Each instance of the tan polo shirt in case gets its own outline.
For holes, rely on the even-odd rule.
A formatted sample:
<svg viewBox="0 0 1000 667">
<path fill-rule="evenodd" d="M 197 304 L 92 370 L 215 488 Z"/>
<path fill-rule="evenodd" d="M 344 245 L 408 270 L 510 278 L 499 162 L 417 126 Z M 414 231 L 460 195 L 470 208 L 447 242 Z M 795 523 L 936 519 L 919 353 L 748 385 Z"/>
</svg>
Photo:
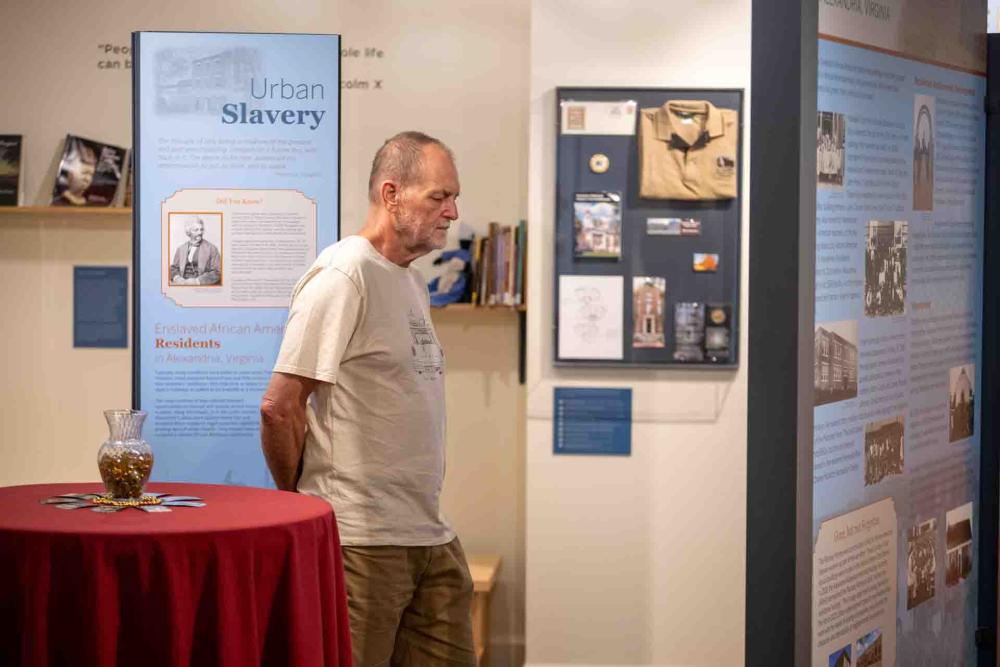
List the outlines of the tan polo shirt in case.
<svg viewBox="0 0 1000 667">
<path fill-rule="evenodd" d="M 641 110 L 639 120 L 640 197 L 656 199 L 711 200 L 736 198 L 737 191 L 738 113 L 734 110 L 717 108 L 707 101 L 675 100 L 664 103 L 661 107 Z"/>
</svg>

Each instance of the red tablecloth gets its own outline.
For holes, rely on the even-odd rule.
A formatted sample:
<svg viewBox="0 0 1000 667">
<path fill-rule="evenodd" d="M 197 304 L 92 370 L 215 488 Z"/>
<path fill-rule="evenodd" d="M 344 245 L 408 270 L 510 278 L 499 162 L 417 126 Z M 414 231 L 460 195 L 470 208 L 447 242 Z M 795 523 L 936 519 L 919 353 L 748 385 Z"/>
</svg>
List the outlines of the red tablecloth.
<svg viewBox="0 0 1000 667">
<path fill-rule="evenodd" d="M 0 487 L 0 664 L 149 665 L 350 665 L 350 639 L 338 533 L 330 506 L 321 500 L 297 494 L 253 488 L 177 483 L 151 483 L 147 490 L 203 497 L 208 506 L 201 508 L 176 507 L 169 513 L 147 513 L 133 508 L 106 515 L 85 509 L 61 510 L 38 502 L 59 493 L 100 491 L 100 485 L 81 483 Z"/>
</svg>

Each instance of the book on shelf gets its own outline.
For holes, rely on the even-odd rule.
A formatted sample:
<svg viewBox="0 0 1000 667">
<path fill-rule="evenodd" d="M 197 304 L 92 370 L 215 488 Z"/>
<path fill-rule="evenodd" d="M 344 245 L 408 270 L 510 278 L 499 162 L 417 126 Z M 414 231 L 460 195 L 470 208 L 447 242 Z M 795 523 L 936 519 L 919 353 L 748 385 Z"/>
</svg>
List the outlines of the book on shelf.
<svg viewBox="0 0 1000 667">
<path fill-rule="evenodd" d="M 524 304 L 526 247 L 527 239 L 525 222 L 521 221 L 518 225 L 502 225 L 496 222 L 489 223 L 486 235 L 473 240 L 472 294 L 471 301 L 474 305 L 493 306 L 519 306 Z"/>
<path fill-rule="evenodd" d="M 123 201 L 123 207 L 131 207 L 133 198 L 133 174 L 134 170 L 133 155 L 133 150 L 128 150 L 127 170 L 124 188 Z"/>
<path fill-rule="evenodd" d="M 0 135 L 0 206 L 20 206 L 23 186 L 23 181 L 21 177 L 22 165 L 22 147 L 23 139 L 21 135 Z"/>
<path fill-rule="evenodd" d="M 116 193 L 121 182 L 125 164 L 126 149 L 72 135 L 67 135 L 53 191 L 52 206 L 81 206 L 108 207 L 114 203 Z"/>
</svg>

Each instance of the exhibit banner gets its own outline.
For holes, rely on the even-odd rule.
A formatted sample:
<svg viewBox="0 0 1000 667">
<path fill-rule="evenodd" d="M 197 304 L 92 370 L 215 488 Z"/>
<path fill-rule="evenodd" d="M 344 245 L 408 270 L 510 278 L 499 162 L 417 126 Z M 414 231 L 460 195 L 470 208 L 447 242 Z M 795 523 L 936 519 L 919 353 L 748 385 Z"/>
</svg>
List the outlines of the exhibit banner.
<svg viewBox="0 0 1000 667">
<path fill-rule="evenodd" d="M 339 220 L 340 37 L 333 35 L 139 32 L 133 34 L 134 77 L 133 88 L 135 190 L 134 237 L 135 296 L 133 382 L 133 405 L 150 413 L 145 435 L 155 449 L 154 479 L 272 486 L 259 444 L 259 407 L 282 337 L 292 288 L 321 250 L 338 239 Z"/>
<path fill-rule="evenodd" d="M 977 524 L 980 447 L 979 410 L 984 209 L 985 79 L 976 35 L 967 32 L 961 8 L 907 0 L 862 3 L 820 2 L 816 136 L 816 266 L 814 350 L 813 588 L 812 665 L 945 665 L 974 663 L 978 573 Z"/>
</svg>

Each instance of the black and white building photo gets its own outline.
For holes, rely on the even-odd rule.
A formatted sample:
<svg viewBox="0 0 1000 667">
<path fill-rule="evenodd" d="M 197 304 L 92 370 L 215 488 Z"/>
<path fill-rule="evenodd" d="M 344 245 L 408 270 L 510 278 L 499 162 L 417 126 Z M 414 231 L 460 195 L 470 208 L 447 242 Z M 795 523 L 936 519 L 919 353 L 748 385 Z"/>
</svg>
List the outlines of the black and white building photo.
<svg viewBox="0 0 1000 667">
<path fill-rule="evenodd" d="M 949 442 L 954 442 L 971 437 L 974 433 L 975 407 L 975 367 L 972 363 L 962 366 L 951 368 L 949 374 Z"/>
<path fill-rule="evenodd" d="M 905 310 L 907 271 L 907 252 L 908 226 L 906 221 L 870 221 L 867 226 L 867 238 L 865 254 L 865 269 L 864 300 L 865 314 L 869 317 L 902 315 Z"/>
<path fill-rule="evenodd" d="M 904 472 L 904 420 L 902 415 L 893 418 L 869 423 L 865 425 L 864 435 L 865 439 L 864 453 L 865 459 L 864 477 L 866 486 L 874 485 L 889 475 L 898 475 Z"/>
<path fill-rule="evenodd" d="M 815 329 L 814 380 L 814 404 L 816 406 L 857 397 L 858 388 L 857 321 L 843 321 L 818 324 Z"/>
<path fill-rule="evenodd" d="M 911 609 L 928 600 L 932 599 L 935 594 L 935 583 L 936 563 L 934 543 L 935 537 L 936 519 L 930 519 L 912 527 L 908 532 L 907 547 L 907 610 Z"/>
<path fill-rule="evenodd" d="M 946 559 L 945 582 L 948 587 L 955 586 L 968 578 L 972 571 L 972 503 L 970 502 L 946 513 Z"/>
</svg>

